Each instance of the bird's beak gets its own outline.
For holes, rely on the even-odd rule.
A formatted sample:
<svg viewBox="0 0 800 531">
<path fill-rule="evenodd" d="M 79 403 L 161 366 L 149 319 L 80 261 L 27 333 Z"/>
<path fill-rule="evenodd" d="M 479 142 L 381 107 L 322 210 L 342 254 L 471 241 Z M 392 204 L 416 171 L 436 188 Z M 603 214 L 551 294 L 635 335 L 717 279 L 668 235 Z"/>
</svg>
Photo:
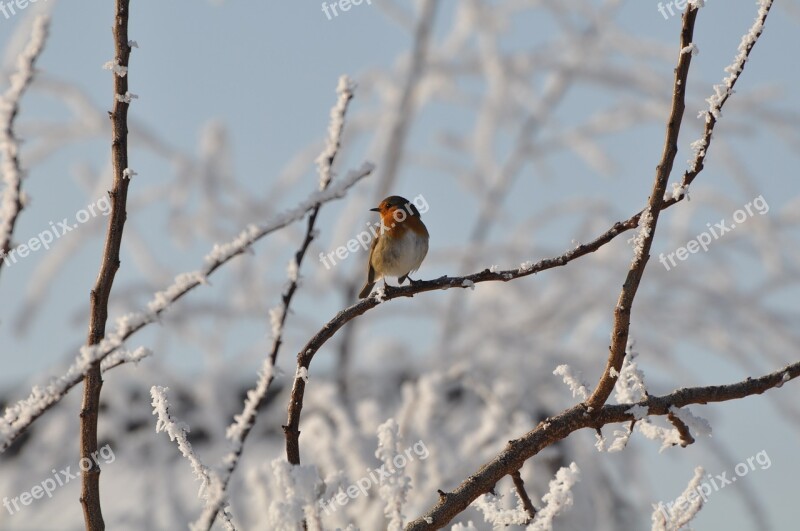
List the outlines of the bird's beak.
<svg viewBox="0 0 800 531">
<path fill-rule="evenodd" d="M 378 207 L 373 208 L 369 209 L 370 211 L 375 212 L 380 212 L 380 208 Z"/>
</svg>

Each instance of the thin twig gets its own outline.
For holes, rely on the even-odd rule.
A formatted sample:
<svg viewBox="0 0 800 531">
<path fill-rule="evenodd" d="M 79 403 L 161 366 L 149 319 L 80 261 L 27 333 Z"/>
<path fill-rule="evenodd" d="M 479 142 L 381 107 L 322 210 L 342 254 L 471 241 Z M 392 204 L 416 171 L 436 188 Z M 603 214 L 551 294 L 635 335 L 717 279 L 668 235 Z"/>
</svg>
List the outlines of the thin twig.
<svg viewBox="0 0 800 531">
<path fill-rule="evenodd" d="M 519 470 L 515 470 L 511 475 L 515 488 L 519 497 L 522 501 L 525 509 L 530 518 L 525 524 L 526 525 L 534 520 L 536 514 L 536 510 L 526 490 Z"/>
<path fill-rule="evenodd" d="M 221 475 L 221 489 L 215 501 L 207 506 L 203 513 L 195 524 L 194 529 L 209 530 L 225 502 L 227 489 L 230 479 L 240 460 L 245 441 L 252 429 L 259 408 L 265 399 L 270 386 L 274 379 L 274 369 L 283 339 L 283 329 L 293 297 L 298 287 L 300 266 L 309 246 L 316 236 L 315 223 L 322 204 L 318 202 L 311 211 L 308 221 L 305 236 L 292 261 L 289 266 L 289 282 L 281 298 L 281 305 L 270 312 L 273 328 L 272 345 L 255 388 L 247 393 L 247 397 L 243 411 L 235 417 L 235 422 L 229 427 L 227 437 L 233 441 L 233 448 L 223 459 L 223 465 Z M 342 76 L 337 87 L 338 99 L 331 112 L 328 140 L 324 149 L 317 161 L 320 180 L 320 190 L 325 190 L 329 187 L 333 175 L 332 168 L 341 143 L 345 117 L 349 102 L 353 97 L 354 86 L 346 76 Z"/>
<path fill-rule="evenodd" d="M 126 215 L 127 192 L 132 173 L 128 168 L 127 119 L 129 100 L 125 97 L 128 93 L 128 67 L 131 48 L 128 37 L 129 0 L 116 0 L 114 31 L 115 57 L 112 68 L 114 95 L 113 109 L 109 116 L 112 123 L 112 144 L 113 186 L 109 194 L 111 201 L 111 209 L 100 270 L 90 297 L 90 318 L 87 345 L 98 345 L 104 337 L 108 313 L 108 303 L 115 276 L 120 264 L 120 250 Z M 80 415 L 80 456 L 93 464 L 82 473 L 81 503 L 83 507 L 85 526 L 88 531 L 103 531 L 105 527 L 101 509 L 99 484 L 100 466 L 91 458 L 98 451 L 97 428 L 102 385 L 101 360 L 94 360 L 84 378 L 84 392 Z"/>
<path fill-rule="evenodd" d="M 34 21 L 30 41 L 18 58 L 18 70 L 11 78 L 11 85 L 0 98 L 0 156 L 2 160 L 0 171 L 5 187 L 0 202 L 0 270 L 6 261 L 6 257 L 11 251 L 13 232 L 20 213 L 25 205 L 22 189 L 23 172 L 19 156 L 19 140 L 14 133 L 14 124 L 19 111 L 20 101 L 33 80 L 36 62 L 43 50 L 48 35 L 50 19 L 46 16 L 38 16 Z"/>
<path fill-rule="evenodd" d="M 578 404 L 559 414 L 543 421 L 533 430 L 518 439 L 510 441 L 503 451 L 465 480 L 451 492 L 444 493 L 440 491 L 439 502 L 424 515 L 406 525 L 405 531 L 416 531 L 440 529 L 469 506 L 475 499 L 489 491 L 499 480 L 517 470 L 529 459 L 553 444 L 564 439 L 576 431 L 586 428 L 597 430 L 608 424 L 626 422 L 636 420 L 636 415 L 630 411 L 634 406 L 647 407 L 649 416 L 667 416 L 671 407 L 682 407 L 694 404 L 704 404 L 729 401 L 760 394 L 770 389 L 780 387 L 785 383 L 800 376 L 800 361 L 782 369 L 755 379 L 749 378 L 733 384 L 681 389 L 665 396 L 651 396 L 635 404 L 604 405 L 590 416 L 584 404 Z"/>
<path fill-rule="evenodd" d="M 681 447 L 685 447 L 694 443 L 695 440 L 686 424 L 671 411 L 667 416 L 668 420 L 674 425 L 678 432 L 680 436 L 681 443 Z"/>
</svg>

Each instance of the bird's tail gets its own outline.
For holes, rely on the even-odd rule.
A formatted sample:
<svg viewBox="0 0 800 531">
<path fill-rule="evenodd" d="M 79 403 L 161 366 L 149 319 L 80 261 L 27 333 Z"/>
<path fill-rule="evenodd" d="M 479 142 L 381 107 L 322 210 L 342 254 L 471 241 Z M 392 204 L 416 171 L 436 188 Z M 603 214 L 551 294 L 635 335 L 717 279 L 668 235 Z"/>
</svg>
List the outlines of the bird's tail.
<svg viewBox="0 0 800 531">
<path fill-rule="evenodd" d="M 370 291 L 371 293 L 373 286 L 374 288 L 374 282 L 370 283 L 371 282 L 367 282 L 359 294 L 359 298 L 363 299 L 370 295 Z"/>
</svg>

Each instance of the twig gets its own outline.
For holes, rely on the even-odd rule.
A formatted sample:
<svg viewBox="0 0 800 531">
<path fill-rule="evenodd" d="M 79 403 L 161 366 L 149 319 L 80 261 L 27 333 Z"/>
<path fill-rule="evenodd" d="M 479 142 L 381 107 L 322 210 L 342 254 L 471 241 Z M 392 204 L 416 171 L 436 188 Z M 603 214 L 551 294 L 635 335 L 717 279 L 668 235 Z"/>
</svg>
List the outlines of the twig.
<svg viewBox="0 0 800 531">
<path fill-rule="evenodd" d="M 266 397 L 269 388 L 274 379 L 273 370 L 283 338 L 283 329 L 290 305 L 298 286 L 299 278 L 299 270 L 307 250 L 316 235 L 315 223 L 322 204 L 318 202 L 311 210 L 304 239 L 289 265 L 289 282 L 282 296 L 281 305 L 270 312 L 273 328 L 272 345 L 255 388 L 248 392 L 243 411 L 235 417 L 235 421 L 228 429 L 227 437 L 232 441 L 233 447 L 223 460 L 223 469 L 221 475 L 221 490 L 216 500 L 208 505 L 193 528 L 206 530 L 210 529 L 225 501 L 227 487 L 231 477 L 241 458 L 245 441 L 254 425 L 257 412 Z M 325 190 L 329 187 L 332 177 L 332 167 L 340 146 L 346 112 L 353 95 L 354 86 L 346 76 L 342 76 L 337 87 L 338 99 L 331 112 L 331 118 L 328 140 L 324 149 L 317 160 L 320 180 L 320 190 Z"/>
<path fill-rule="evenodd" d="M 657 169 L 648 204 L 640 221 L 639 234 L 633 239 L 637 248 L 614 311 L 614 322 L 608 360 L 603 374 L 587 402 L 589 410 L 596 410 L 606 402 L 615 385 L 624 360 L 628 339 L 633 302 L 646 266 L 661 210 L 668 181 L 678 149 L 677 143 L 685 107 L 685 94 L 692 53 L 685 53 L 685 49 L 692 43 L 693 32 L 698 9 L 690 4 L 683 16 L 678 64 L 676 68 L 671 112 L 667 125 L 666 136 L 661 159 Z"/>
<path fill-rule="evenodd" d="M 220 485 L 220 477 L 200 460 L 188 439 L 189 427 L 184 423 L 174 421 L 169 411 L 170 406 L 167 396 L 168 388 L 157 386 L 152 386 L 151 391 L 153 414 L 157 416 L 156 432 L 166 432 L 171 441 L 175 441 L 181 453 L 189 462 L 195 475 L 201 482 L 199 496 L 204 499 L 207 507 L 212 501 L 214 495 L 221 490 Z M 226 528 L 231 529 L 233 525 L 226 512 Z M 197 528 L 193 526 L 191 530 L 195 531 Z"/>
<path fill-rule="evenodd" d="M 668 420 L 674 425 L 678 432 L 680 436 L 681 443 L 681 447 L 685 447 L 694 443 L 695 440 L 686 424 L 671 411 L 667 416 Z"/>
<path fill-rule="evenodd" d="M 28 397 L 6 408 L 0 420 L 0 454 L 4 451 L 37 419 L 62 399 L 70 389 L 81 382 L 89 363 L 103 360 L 122 345 L 126 340 L 149 324 L 156 322 L 164 311 L 194 288 L 206 283 L 208 277 L 235 257 L 248 251 L 256 241 L 302 218 L 318 203 L 324 203 L 342 197 L 349 188 L 372 172 L 373 166 L 366 162 L 357 170 L 352 171 L 323 192 L 316 192 L 293 209 L 285 212 L 263 226 L 252 225 L 231 241 L 222 245 L 215 245 L 212 251 L 205 257 L 205 265 L 202 270 L 178 275 L 172 285 L 154 295 L 146 311 L 126 315 L 118 319 L 115 331 L 108 334 L 97 346 L 83 347 L 79 355 L 64 375 L 52 379 L 45 387 L 35 386 Z"/>
<path fill-rule="evenodd" d="M 2 269 L 6 257 L 11 250 L 13 233 L 19 215 L 24 206 L 22 187 L 23 173 L 19 157 L 19 140 L 14 133 L 14 125 L 21 99 L 33 80 L 35 63 L 43 51 L 49 30 L 50 17 L 39 15 L 34 21 L 30 41 L 18 58 L 18 70 L 11 78 L 11 85 L 0 98 L 0 155 L 2 162 L 0 169 L 5 186 L 0 203 L 0 269 Z"/>
<path fill-rule="evenodd" d="M 733 62 L 724 70 L 730 74 L 720 84 L 714 86 L 715 94 L 706 100 L 709 104 L 709 111 L 701 112 L 699 116 L 704 116 L 706 121 L 704 132 L 700 139 L 691 144 L 695 152 L 695 156 L 688 169 L 684 174 L 682 181 L 683 188 L 688 187 L 704 167 L 705 158 L 712 139 L 712 134 L 723 107 L 732 93 L 734 87 L 743 71 L 752 50 L 762 33 L 767 17 L 772 6 L 774 0 L 759 0 L 760 5 L 757 17 L 747 34 L 743 37 L 738 49 L 738 53 Z"/>
<path fill-rule="evenodd" d="M 629 411 L 635 406 L 648 407 L 648 416 L 664 416 L 669 414 L 671 407 L 682 407 L 693 404 L 704 404 L 729 401 L 763 393 L 772 388 L 781 387 L 784 383 L 800 376 L 800 361 L 780 370 L 755 379 L 750 378 L 733 384 L 681 389 L 665 396 L 651 396 L 635 404 L 605 405 L 590 416 L 584 404 L 579 404 L 553 417 L 547 419 L 521 438 L 511 441 L 501 453 L 465 480 L 454 491 L 440 494 L 438 503 L 424 515 L 408 524 L 405 531 L 417 531 L 438 529 L 443 527 L 453 518 L 464 510 L 478 497 L 487 492 L 501 479 L 519 469 L 526 461 L 554 443 L 564 439 L 575 431 L 586 428 L 597 430 L 610 423 L 620 423 L 636 420 L 635 415 Z"/>
<path fill-rule="evenodd" d="M 518 495 L 522 501 L 525 509 L 530 518 L 526 524 L 526 525 L 534 520 L 536 514 L 536 510 L 526 490 L 519 470 L 515 470 L 511 475 L 514 485 Z"/>
<path fill-rule="evenodd" d="M 112 144 L 113 186 L 109 194 L 111 201 L 111 209 L 100 270 L 90 297 L 90 318 L 87 345 L 98 345 L 104 337 L 108 313 L 108 303 L 115 276 L 120 264 L 120 250 L 126 215 L 127 192 L 132 172 L 128 169 L 127 118 L 129 99 L 118 97 L 128 95 L 128 81 L 127 72 L 131 48 L 128 37 L 129 0 L 116 0 L 113 34 L 115 43 L 115 59 L 113 63 L 114 97 L 113 109 L 109 116 L 112 122 Z M 84 392 L 80 415 L 80 457 L 93 463 L 89 469 L 82 472 L 81 502 L 87 531 L 103 531 L 105 527 L 101 509 L 99 485 L 100 466 L 91 459 L 98 449 L 97 430 L 102 383 L 101 360 L 92 362 L 84 378 Z"/>
</svg>

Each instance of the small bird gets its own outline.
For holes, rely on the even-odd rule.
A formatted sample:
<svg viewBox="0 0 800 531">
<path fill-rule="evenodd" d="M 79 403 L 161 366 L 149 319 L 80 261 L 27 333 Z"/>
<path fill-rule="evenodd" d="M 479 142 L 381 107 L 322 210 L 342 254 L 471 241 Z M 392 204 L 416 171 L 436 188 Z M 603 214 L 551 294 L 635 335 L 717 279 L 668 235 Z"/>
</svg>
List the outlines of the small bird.
<svg viewBox="0 0 800 531">
<path fill-rule="evenodd" d="M 379 206 L 369 210 L 381 213 L 381 230 L 372 243 L 368 265 L 367 282 L 358 296 L 363 299 L 369 295 L 376 281 L 381 278 L 389 276 L 396 276 L 401 284 L 409 277 L 409 273 L 417 270 L 428 252 L 429 234 L 415 205 L 401 196 L 389 196 L 381 202 Z"/>
</svg>

